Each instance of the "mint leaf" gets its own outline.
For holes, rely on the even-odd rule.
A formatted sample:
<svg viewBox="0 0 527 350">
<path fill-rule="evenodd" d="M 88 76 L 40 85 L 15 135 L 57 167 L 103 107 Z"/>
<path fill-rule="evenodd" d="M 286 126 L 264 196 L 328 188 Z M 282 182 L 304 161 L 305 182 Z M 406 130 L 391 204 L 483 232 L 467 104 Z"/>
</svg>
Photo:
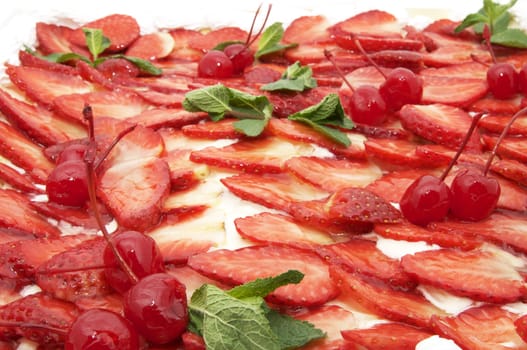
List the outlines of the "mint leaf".
<svg viewBox="0 0 527 350">
<path fill-rule="evenodd" d="M 229 105 L 231 94 L 228 88 L 221 84 L 216 85 L 207 87 L 191 91 L 186 94 L 183 103 L 183 107 L 187 110 L 193 112 L 202 111 L 214 115 L 217 120 L 221 119 L 226 113 L 232 111 Z"/>
<path fill-rule="evenodd" d="M 263 132 L 269 121 L 269 119 L 257 120 L 259 119 L 244 119 L 236 121 L 233 125 L 235 130 L 245 135 L 250 137 L 254 137 L 258 136 Z"/>
<path fill-rule="evenodd" d="M 455 33 L 458 33 L 467 28 L 480 23 L 484 23 L 488 22 L 488 18 L 487 16 L 483 14 L 478 12 L 479 13 L 475 13 L 467 15 L 463 20 L 455 29 Z"/>
<path fill-rule="evenodd" d="M 233 288 L 228 291 L 229 295 L 237 298 L 260 297 L 264 297 L 276 289 L 284 285 L 300 283 L 304 276 L 305 275 L 296 270 L 290 270 L 277 276 L 255 280 Z"/>
<path fill-rule="evenodd" d="M 311 67 L 305 66 L 301 66 L 300 62 L 297 61 L 288 67 L 279 80 L 265 85 L 261 87 L 261 90 L 270 91 L 284 90 L 295 91 L 303 91 L 307 89 L 313 88 L 317 86 L 317 82 L 312 76 L 312 71 Z"/>
<path fill-rule="evenodd" d="M 215 50 L 222 51 L 228 46 L 234 44 L 244 44 L 244 42 L 240 41 L 232 40 L 234 41 L 228 41 L 222 42 L 218 44 L 210 50 Z"/>
<path fill-rule="evenodd" d="M 262 95 L 258 96 L 251 95 L 235 89 L 230 89 L 231 95 L 230 106 L 232 115 L 240 119 L 248 118 L 255 119 L 259 119 L 270 118 L 272 111 L 272 106 L 269 101 L 268 98 Z"/>
<path fill-rule="evenodd" d="M 282 39 L 284 33 L 284 29 L 282 23 L 276 22 L 267 28 L 262 34 L 258 44 L 257 50 L 255 54 L 256 58 L 287 49 L 293 47 L 297 46 L 297 44 L 292 44 L 284 45 L 280 43 Z"/>
<path fill-rule="evenodd" d="M 64 63 L 75 60 L 81 60 L 91 65 L 91 61 L 86 57 L 82 55 L 75 53 L 53 53 L 45 56 L 41 56 L 39 55 L 37 56 L 48 61 L 56 63 Z"/>
<path fill-rule="evenodd" d="M 110 45 L 110 40 L 104 36 L 102 30 L 100 29 L 86 28 L 82 28 L 85 35 L 87 47 L 92 55 L 94 61 L 97 60 L 98 56 L 106 50 Z"/>
<path fill-rule="evenodd" d="M 158 76 L 162 74 L 162 70 L 154 65 L 148 60 L 142 59 L 137 57 L 120 54 L 115 55 L 107 56 L 99 58 L 95 60 L 94 65 L 96 66 L 104 61 L 108 59 L 117 58 L 121 58 L 126 60 L 130 62 L 136 66 L 142 72 L 154 76 Z"/>
<path fill-rule="evenodd" d="M 272 309 L 270 309 L 266 316 L 270 322 L 271 328 L 277 336 L 279 340 L 281 349 L 290 349 L 300 347 L 308 343 L 312 340 L 318 339 L 324 337 L 325 333 L 321 330 L 314 327 L 314 325 L 308 322 L 297 320 L 287 315 L 282 314 Z"/>
<path fill-rule="evenodd" d="M 512 29 L 508 28 L 491 36 L 491 43 L 510 47 L 521 48 L 527 48 L 527 34 L 523 31 L 519 29 Z"/>
</svg>

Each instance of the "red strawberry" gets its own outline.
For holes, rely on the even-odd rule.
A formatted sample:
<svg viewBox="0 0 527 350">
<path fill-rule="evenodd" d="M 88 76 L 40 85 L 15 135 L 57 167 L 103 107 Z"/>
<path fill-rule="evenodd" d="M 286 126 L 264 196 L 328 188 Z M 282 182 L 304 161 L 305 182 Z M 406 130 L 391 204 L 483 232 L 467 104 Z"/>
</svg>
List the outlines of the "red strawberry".
<svg viewBox="0 0 527 350">
<path fill-rule="evenodd" d="M 76 69 L 78 73 L 78 75 L 86 81 L 97 84 L 109 90 L 114 90 L 120 87 L 118 83 L 109 78 L 102 72 L 87 63 L 83 61 L 79 61 L 76 65 Z"/>
<path fill-rule="evenodd" d="M 519 95 L 513 97 L 508 99 L 498 99 L 490 95 L 488 95 L 481 98 L 470 105 L 470 110 L 478 112 L 492 113 L 497 114 L 513 114 L 519 111 L 521 108 L 526 106 L 526 100 Z"/>
<path fill-rule="evenodd" d="M 385 201 L 398 203 L 401 199 L 404 193 L 411 183 L 421 176 L 426 174 L 430 174 L 430 172 L 423 169 L 413 169 L 415 170 L 395 171 L 384 174 L 382 177 L 366 187 L 366 188 L 387 200 Z"/>
<path fill-rule="evenodd" d="M 338 28 L 331 29 L 335 36 L 335 42 L 344 49 L 357 51 L 358 49 L 356 42 L 357 39 L 365 51 L 370 52 L 376 52 L 388 50 L 413 51 L 418 51 L 423 48 L 423 44 L 421 41 L 407 38 L 395 37 L 394 36 L 380 37 L 372 35 L 366 35 L 350 33 L 343 31 Z"/>
<path fill-rule="evenodd" d="M 326 233 L 303 225 L 295 222 L 291 217 L 280 214 L 275 214 L 264 212 L 259 214 L 235 219 L 235 226 L 239 234 L 244 238 L 257 243 L 270 243 L 285 244 L 301 248 L 312 248 L 320 244 L 330 244 L 335 241 Z"/>
<path fill-rule="evenodd" d="M 105 295 L 92 298 L 88 297 L 81 297 L 75 301 L 75 305 L 83 312 L 95 308 L 99 308 L 112 311 L 119 314 L 123 313 L 123 305 L 122 296 L 116 292 L 114 293 Z"/>
<path fill-rule="evenodd" d="M 393 287 L 405 290 L 413 289 L 416 285 L 407 274 L 402 269 L 398 261 L 385 255 L 376 247 L 376 242 L 364 239 L 350 239 L 349 241 L 318 247 L 317 252 L 324 260 L 340 267 L 347 271 L 378 279 Z"/>
<path fill-rule="evenodd" d="M 4 338 L 16 339 L 22 336 L 42 345 L 46 345 L 59 346 L 64 343 L 66 333 L 80 312 L 74 304 L 55 299 L 44 293 L 37 293 L 19 299 L 0 307 L 0 320 L 7 322 L 19 323 L 17 327 L 0 327 L 0 335 Z"/>
<path fill-rule="evenodd" d="M 69 27 L 45 23 L 41 22 L 36 22 L 36 35 L 38 43 L 38 47 L 41 52 L 45 55 L 56 53 L 65 53 L 72 52 L 71 45 L 69 40 L 69 36 L 73 30 Z"/>
<path fill-rule="evenodd" d="M 201 36 L 191 37 L 188 42 L 188 45 L 190 48 L 203 50 L 209 50 L 213 48 L 217 45 L 223 42 L 232 41 L 238 41 L 245 42 L 248 34 L 247 32 L 237 27 L 225 27 L 213 30 Z"/>
<path fill-rule="evenodd" d="M 471 118 L 468 113 L 458 108 L 449 106 L 442 104 L 432 104 L 430 105 L 407 105 L 403 106 L 400 112 L 400 116 L 401 122 L 405 128 L 430 141 L 441 144 L 454 149 L 458 148 L 471 124 Z M 466 149 L 476 151 L 481 149 L 478 133 L 474 133 L 467 144 Z"/>
<path fill-rule="evenodd" d="M 0 275 L 8 278 L 25 280 L 34 278 L 34 273 L 37 267 L 48 260 L 56 254 L 71 248 L 79 244 L 90 237 L 86 235 L 68 235 L 60 238 L 40 238 L 28 240 L 21 240 L 0 245 Z"/>
<path fill-rule="evenodd" d="M 425 75 L 423 78 L 423 90 L 422 103 L 431 104 L 440 103 L 453 106 L 467 107 L 485 95 L 488 89 L 486 80 L 453 76 L 445 77 L 441 76 Z"/>
<path fill-rule="evenodd" d="M 429 67 L 443 67 L 453 65 L 457 65 L 470 63 L 474 61 L 473 56 L 488 58 L 488 52 L 480 48 L 469 45 L 460 44 L 455 42 L 453 43 L 436 43 L 445 39 L 438 34 L 434 34 L 434 38 L 430 41 L 435 45 L 440 45 L 436 50 L 435 46 L 433 51 L 423 54 L 423 63 Z M 430 32 L 426 34 L 428 41 L 433 36 Z"/>
<path fill-rule="evenodd" d="M 408 222 L 404 222 L 397 224 L 376 224 L 374 230 L 378 234 L 386 238 L 414 242 L 424 241 L 430 244 L 435 244 L 447 248 L 456 248 L 466 250 L 474 249 L 480 246 L 482 242 L 478 239 L 474 237 L 476 233 L 462 232 L 458 232 L 454 233 L 444 232 L 440 229 L 435 228 L 424 228 L 420 226 L 414 225 Z"/>
<path fill-rule="evenodd" d="M 383 67 L 397 68 L 398 67 L 404 67 L 413 71 L 420 71 L 423 67 L 423 62 L 422 53 L 414 51 L 406 50 L 391 50 L 387 49 L 385 50 L 378 51 L 371 53 L 370 58 L 380 66 Z"/>
<path fill-rule="evenodd" d="M 207 165 L 203 165 L 192 162 L 189 158 L 191 150 L 180 149 L 170 150 L 164 158 L 169 166 L 170 174 L 171 188 L 174 190 L 183 190 L 188 189 L 198 184 L 199 181 L 204 180 L 209 173 L 209 169 Z"/>
<path fill-rule="evenodd" d="M 527 163 L 527 138 L 510 137 L 502 140 L 497 150 L 498 155 L 504 158 L 516 159 L 517 160 L 524 163 Z M 483 135 L 482 138 L 484 142 L 488 149 L 493 149 L 498 139 L 499 138 L 487 135 Z"/>
<path fill-rule="evenodd" d="M 175 92 L 165 93 L 153 90 L 147 90 L 143 91 L 138 89 L 137 94 L 149 103 L 156 106 L 171 108 L 181 108 L 183 100 L 185 99 L 185 92 Z"/>
<path fill-rule="evenodd" d="M 456 316 L 446 317 L 439 317 L 433 316 L 432 321 L 434 330 L 441 336 L 454 340 L 457 345 L 466 350 L 471 349 L 491 350 L 502 349 L 524 349 L 527 347 L 516 331 L 514 323 L 518 316 L 515 314 L 497 305 L 485 305 L 479 307 L 471 308 L 463 312 Z"/>
<path fill-rule="evenodd" d="M 310 306 L 321 305 L 337 296 L 339 291 L 329 274 L 328 266 L 314 253 L 290 247 L 268 245 L 270 246 L 255 246 L 233 250 L 218 250 L 203 254 L 196 255 L 189 258 L 188 265 L 194 269 L 207 276 L 228 284 L 237 285 L 259 278 L 274 276 L 289 270 L 297 270 L 305 274 L 303 279 L 300 283 L 280 287 L 269 296 L 272 301 L 291 306 Z"/>
<path fill-rule="evenodd" d="M 175 60 L 194 61 L 198 61 L 203 56 L 203 52 L 200 50 L 193 49 L 189 47 L 189 43 L 192 38 L 197 37 L 204 36 L 200 31 L 183 28 L 176 28 L 169 31 L 174 41 L 174 48 L 172 52 L 169 57 Z"/>
<path fill-rule="evenodd" d="M 18 54 L 19 62 L 20 60 L 21 65 L 26 66 L 48 70 L 71 75 L 75 75 L 78 73 L 74 67 L 63 64 L 51 62 L 30 53 L 26 51 L 20 50 Z"/>
<path fill-rule="evenodd" d="M 352 162 L 344 159 L 311 157 L 304 157 L 294 157 L 285 162 L 285 166 L 286 170 L 306 182 L 327 191 L 332 192 L 345 187 L 364 187 L 374 181 L 381 176 L 381 170 L 374 164 L 362 162 Z"/>
<path fill-rule="evenodd" d="M 51 145 L 68 141 L 74 139 L 82 138 L 86 136 L 86 132 L 85 127 L 77 123 L 68 121 L 58 117 L 49 111 L 21 101 L 12 97 L 4 91 L 0 90 L 0 111 L 15 125 L 29 136 L 44 145 Z"/>
<path fill-rule="evenodd" d="M 419 342 L 433 335 L 433 334 L 425 330 L 401 323 L 381 323 L 375 325 L 370 328 L 364 328 L 348 330 L 344 330 L 342 333 L 343 338 L 348 342 L 372 350 L 380 350 L 384 349 L 397 350 L 403 350 L 414 349 Z"/>
<path fill-rule="evenodd" d="M 332 27 L 331 30 L 339 29 L 349 33 L 375 36 L 380 37 L 401 37 L 401 26 L 396 17 L 389 13 L 379 10 L 372 10 L 360 13 L 343 21 L 339 22 Z"/>
<path fill-rule="evenodd" d="M 120 14 L 113 14 L 87 23 L 72 32 L 69 37 L 70 41 L 76 45 L 83 47 L 86 47 L 86 42 L 85 35 L 82 28 L 89 28 L 102 30 L 103 35 L 109 39 L 111 44 L 107 50 L 110 52 L 117 52 L 125 49 L 139 37 L 140 29 L 136 20 L 131 16 Z"/>
<path fill-rule="evenodd" d="M 289 49 L 285 51 L 284 56 L 290 62 L 299 62 L 303 65 L 311 65 L 314 77 L 327 76 L 336 76 L 337 73 L 333 64 L 327 61 L 324 51 L 327 50 L 333 54 L 339 68 L 348 73 L 353 68 L 358 68 L 366 65 L 364 58 L 359 55 L 349 53 L 343 54 L 344 50 L 334 44 L 316 43 L 304 43 L 300 45 Z M 338 86 L 342 85 L 342 81 L 339 77 L 338 82 L 339 82 Z M 316 83 L 320 83 L 318 78 Z"/>
<path fill-rule="evenodd" d="M 524 342 L 527 342 L 527 315 L 523 315 L 515 320 L 514 323 L 517 332 Z"/>
<path fill-rule="evenodd" d="M 60 222 L 64 222 L 69 223 L 75 226 L 83 227 L 87 229 L 99 229 L 98 223 L 91 208 L 88 209 L 65 206 L 48 201 L 49 202 L 31 202 L 32 207 L 34 207 L 36 211 L 45 216 L 55 219 Z M 107 213 L 103 205 L 98 205 L 99 212 L 104 223 L 107 224 L 112 220 L 111 216 Z"/>
<path fill-rule="evenodd" d="M 266 65 L 262 64 L 257 66 L 252 66 L 245 69 L 244 74 L 245 81 L 249 84 L 259 86 L 257 85 L 270 83 L 280 79 L 282 75 L 281 68 L 274 65 Z M 280 70 L 277 69 L 280 68 Z"/>
<path fill-rule="evenodd" d="M 174 40 L 170 33 L 164 32 L 155 32 L 148 34 L 142 35 L 131 44 L 126 51 L 126 56 L 136 57 L 149 60 L 157 60 L 168 56 L 174 48 Z"/>
<path fill-rule="evenodd" d="M 411 275 L 418 279 L 420 283 L 439 287 L 459 296 L 465 296 L 477 300 L 495 303 L 513 302 L 522 298 L 526 290 L 523 279 L 511 262 L 506 260 L 504 256 L 495 251 L 481 249 L 469 251 L 461 251 L 447 248 L 439 250 L 421 252 L 411 255 L 404 256 L 401 261 L 402 267 Z"/>
<path fill-rule="evenodd" d="M 12 167 L 4 163 L 0 163 L 0 179 L 14 188 L 22 191 L 28 193 L 43 193 L 44 190 L 36 186 L 33 182 L 27 175 L 28 174 L 23 174 L 16 170 Z"/>
<path fill-rule="evenodd" d="M 421 70 L 418 74 L 422 77 L 431 77 L 433 76 L 438 77 L 449 78 L 453 77 L 462 78 L 473 79 L 486 80 L 486 76 L 488 67 L 481 63 L 472 61 L 467 63 L 452 65 L 444 67 L 438 68 L 429 68 Z"/>
<path fill-rule="evenodd" d="M 408 167 L 418 168 L 427 167 L 435 167 L 441 164 L 423 157 L 416 153 L 417 144 L 408 140 L 400 139 L 375 139 L 369 138 L 364 144 L 369 155 L 375 159 L 384 163 Z"/>
<path fill-rule="evenodd" d="M 172 265 L 167 265 L 167 272 L 174 276 L 181 282 L 186 285 L 187 295 L 192 295 L 194 291 L 201 287 L 202 285 L 207 284 L 214 284 L 220 288 L 224 289 L 228 289 L 229 287 L 219 282 L 209 278 L 203 275 L 186 265 L 175 267 Z"/>
<path fill-rule="evenodd" d="M 36 273 L 36 282 L 42 290 L 59 299 L 74 302 L 78 299 L 84 297 L 94 297 L 110 293 L 111 287 L 107 284 L 103 268 L 104 264 L 103 258 L 103 252 L 108 243 L 101 236 L 85 241 L 78 245 L 63 252 L 57 254 L 37 268 Z"/>
<path fill-rule="evenodd" d="M 329 26 L 329 21 L 324 17 L 319 15 L 317 16 L 305 16 L 299 17 L 292 21 L 284 31 L 283 42 L 290 43 L 302 44 L 320 42 L 324 43 L 331 42 L 331 38 L 327 29 Z"/>
<path fill-rule="evenodd" d="M 509 115 L 488 115 L 480 120 L 479 127 L 483 128 L 491 132 L 496 133 L 501 133 L 512 117 Z M 516 135 L 521 136 L 527 136 L 527 116 L 523 117 L 518 117 L 516 120 L 511 126 L 509 130 L 508 135 L 512 136 Z"/>
<path fill-rule="evenodd" d="M 156 242 L 166 263 L 179 265 L 180 264 L 186 264 L 188 258 L 194 255 L 207 252 L 211 248 L 213 247 L 215 243 L 210 241 L 189 239 L 182 239 L 162 241 L 157 238 Z"/>
<path fill-rule="evenodd" d="M 328 196 L 326 192 L 317 190 L 311 186 L 296 181 L 292 176 L 285 174 L 264 174 L 260 175 L 250 174 L 242 174 L 221 179 L 221 182 L 233 193 L 239 197 L 274 209 L 288 211 L 292 202 L 307 200 Z"/>
<path fill-rule="evenodd" d="M 191 112 L 178 108 L 164 108 L 154 108 L 146 110 L 137 116 L 128 118 L 128 122 L 137 124 L 154 129 L 158 129 L 162 127 L 167 128 L 181 128 L 188 125 L 194 125 L 208 116 L 204 113 L 198 112 Z"/>
<path fill-rule="evenodd" d="M 519 184 L 523 186 L 527 186 L 527 164 L 519 162 L 515 160 L 502 159 L 500 160 L 495 160 L 491 166 L 491 170 L 497 173 L 510 180 L 515 181 Z M 466 156 L 462 159 L 465 160 Z"/>
<path fill-rule="evenodd" d="M 430 320 L 433 315 L 445 316 L 446 313 L 429 302 L 421 295 L 408 292 L 397 291 L 377 283 L 369 283 L 364 279 L 353 273 L 346 272 L 337 268 L 332 268 L 331 273 L 333 277 L 338 279 L 342 293 L 339 299 L 353 307 L 359 307 L 386 319 L 398 322 L 402 322 L 419 327 L 429 329 L 430 325 Z"/>
<path fill-rule="evenodd" d="M 209 139 L 236 139 L 242 137 L 243 134 L 235 130 L 233 123 L 237 120 L 228 118 L 217 122 L 211 121 L 205 121 L 201 123 L 193 124 L 182 127 L 183 134 L 189 137 Z"/>
</svg>

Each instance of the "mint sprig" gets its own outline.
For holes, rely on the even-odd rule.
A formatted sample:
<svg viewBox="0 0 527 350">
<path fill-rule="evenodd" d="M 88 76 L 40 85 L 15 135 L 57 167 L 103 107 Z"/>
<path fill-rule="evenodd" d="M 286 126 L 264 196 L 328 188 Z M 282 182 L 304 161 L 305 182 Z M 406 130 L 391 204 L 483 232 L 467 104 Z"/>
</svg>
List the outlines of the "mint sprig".
<svg viewBox="0 0 527 350">
<path fill-rule="evenodd" d="M 330 93 L 321 102 L 317 104 L 295 113 L 289 116 L 288 119 L 304 123 L 336 142 L 344 146 L 348 147 L 351 143 L 347 135 L 338 129 L 350 129 L 354 128 L 354 124 L 351 120 L 345 113 L 338 95 L 334 93 Z"/>
<path fill-rule="evenodd" d="M 295 91 L 300 92 L 309 89 L 317 87 L 317 82 L 312 76 L 313 73 L 311 67 L 307 66 L 303 66 L 297 61 L 291 65 L 287 67 L 287 68 L 279 80 L 264 85 L 259 89 L 266 91 L 278 91 L 282 90 L 289 91 Z"/>
<path fill-rule="evenodd" d="M 75 60 L 81 60 L 94 67 L 109 59 L 118 58 L 122 58 L 127 60 L 139 68 L 140 71 L 147 74 L 157 76 L 162 74 L 162 70 L 157 67 L 147 60 L 136 57 L 119 54 L 110 55 L 99 57 L 111 44 L 110 40 L 104 36 L 102 30 L 90 28 L 83 28 L 88 49 L 94 59 L 91 59 L 83 55 L 71 52 L 63 53 L 54 53 L 44 56 L 38 56 L 48 61 L 56 63 L 66 63 Z M 36 55 L 36 51 L 26 49 L 29 53 Z"/>
<path fill-rule="evenodd" d="M 262 34 L 258 42 L 258 46 L 255 55 L 256 58 L 259 58 L 263 56 L 297 46 L 297 44 L 289 44 L 285 45 L 280 43 L 283 37 L 284 29 L 282 23 L 277 22 L 266 28 L 266 30 Z"/>
<path fill-rule="evenodd" d="M 476 33 L 483 33 L 483 27 L 488 26 L 490 33 L 490 43 L 517 48 L 527 48 L 527 33 L 520 29 L 508 27 L 513 23 L 514 16 L 508 11 L 516 4 L 517 0 L 512 0 L 508 3 L 502 4 L 488 0 L 484 0 L 483 6 L 478 12 L 467 15 L 461 23 L 455 29 L 456 33 L 472 26 Z"/>
<path fill-rule="evenodd" d="M 194 90 L 187 93 L 182 104 L 187 111 L 196 112 L 200 111 L 208 113 L 210 118 L 214 121 L 218 121 L 230 115 L 238 119 L 234 124 L 236 130 L 248 136 L 257 136 L 261 134 L 265 128 L 272 115 L 273 106 L 265 96 L 255 96 L 235 89 L 229 88 L 221 84 L 216 85 Z"/>
<path fill-rule="evenodd" d="M 305 345 L 311 340 L 323 337 L 325 333 L 306 322 L 297 320 L 270 308 L 263 298 L 280 286 L 300 282 L 304 275 L 298 271 L 291 270 L 277 276 L 253 281 L 226 291 L 222 290 L 212 284 L 205 284 L 194 292 L 189 303 L 189 329 L 193 332 L 202 336 L 208 350 L 231 349 L 250 350 L 254 349 L 271 350 L 293 349 Z"/>
</svg>

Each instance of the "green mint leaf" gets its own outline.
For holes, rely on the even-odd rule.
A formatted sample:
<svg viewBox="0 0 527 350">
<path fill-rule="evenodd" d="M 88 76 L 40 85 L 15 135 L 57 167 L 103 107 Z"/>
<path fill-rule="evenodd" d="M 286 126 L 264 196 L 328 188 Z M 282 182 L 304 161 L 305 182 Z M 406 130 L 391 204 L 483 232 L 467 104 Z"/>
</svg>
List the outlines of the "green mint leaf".
<svg viewBox="0 0 527 350">
<path fill-rule="evenodd" d="M 230 89 L 231 95 L 230 103 L 231 110 L 231 114 L 237 118 L 242 119 L 248 118 L 253 119 L 261 119 L 270 118 L 272 111 L 272 106 L 267 97 L 262 95 L 260 96 L 251 95 L 235 89 Z"/>
<path fill-rule="evenodd" d="M 333 127 L 329 127 L 312 121 L 308 119 L 299 118 L 294 120 L 303 123 L 311 127 L 316 131 L 321 134 L 327 137 L 337 143 L 343 146 L 348 147 L 352 144 L 348 136 L 343 132 L 338 129 Z"/>
<path fill-rule="evenodd" d="M 519 29 L 513 29 L 509 28 L 496 33 L 491 36 L 491 43 L 510 47 L 521 48 L 527 48 L 527 34 L 523 31 Z"/>
<path fill-rule="evenodd" d="M 306 66 L 302 66 L 298 61 L 288 67 L 279 80 L 265 85 L 261 87 L 261 90 L 270 91 L 284 90 L 295 91 L 303 91 L 307 89 L 313 88 L 317 86 L 317 82 L 312 76 L 312 71 L 311 67 Z"/>
<path fill-rule="evenodd" d="M 479 13 L 475 13 L 467 15 L 463 20 L 455 29 L 455 33 L 458 33 L 465 29 L 480 23 L 487 23 L 489 19 L 488 18 L 487 16 L 478 12 Z"/>
<path fill-rule="evenodd" d="M 143 73 L 145 73 L 154 76 L 158 76 L 162 74 L 162 70 L 154 65 L 153 63 L 148 60 L 143 59 L 136 57 L 119 54 L 120 55 L 113 55 L 108 57 L 111 58 L 122 58 L 130 62 L 136 66 Z"/>
<path fill-rule="evenodd" d="M 218 44 L 213 48 L 211 49 L 214 50 L 222 51 L 228 46 L 234 44 L 245 44 L 244 42 L 240 41 L 226 41 Z"/>
<path fill-rule="evenodd" d="M 496 34 L 503 31 L 507 29 L 512 20 L 512 16 L 509 12 L 505 12 L 497 18 L 495 20 L 493 24 L 493 33 Z"/>
<path fill-rule="evenodd" d="M 256 119 L 243 119 L 237 121 L 233 123 L 235 130 L 247 136 L 251 137 L 255 137 L 260 135 L 264 130 L 268 123 L 269 119 L 262 119 L 264 120 Z"/>
<path fill-rule="evenodd" d="M 191 91 L 186 94 L 183 102 L 183 106 L 186 110 L 195 112 L 198 111 L 202 111 L 214 116 L 216 120 L 221 119 L 226 113 L 231 111 L 229 104 L 231 96 L 230 89 L 221 84 L 207 87 Z"/>
<path fill-rule="evenodd" d="M 257 58 L 289 48 L 297 46 L 297 44 L 290 44 L 286 45 L 280 44 L 284 33 L 284 29 L 282 23 L 276 22 L 267 28 L 262 34 L 258 44 L 257 50 L 254 56 Z"/>
<path fill-rule="evenodd" d="M 98 56 L 106 50 L 110 45 L 110 40 L 104 36 L 102 30 L 98 29 L 88 28 L 82 28 L 85 35 L 87 47 L 92 55 L 94 62 L 98 57 Z"/>
<path fill-rule="evenodd" d="M 48 61 L 56 63 L 64 63 L 75 60 L 81 60 L 91 65 L 92 63 L 88 58 L 82 55 L 75 53 L 54 53 L 44 56 L 37 56 Z"/>
<path fill-rule="evenodd" d="M 315 328 L 314 325 L 308 322 L 297 320 L 287 315 L 282 314 L 274 310 L 270 309 L 267 315 L 269 321 L 272 329 L 279 339 L 281 349 L 291 349 L 300 347 L 316 339 L 322 338 L 326 335 L 322 330 Z"/>
<path fill-rule="evenodd" d="M 291 270 L 274 277 L 258 279 L 233 288 L 227 292 L 228 294 L 239 299 L 251 297 L 264 297 L 279 287 L 289 284 L 295 284 L 300 283 L 304 276 L 302 273 L 296 270 Z"/>
<path fill-rule="evenodd" d="M 322 101 L 317 104 L 295 113 L 289 116 L 289 119 L 294 120 L 300 118 L 308 119 L 315 122 L 322 122 L 336 114 L 338 118 L 345 118 L 345 115 L 343 109 L 338 107 L 340 104 L 340 100 L 337 94 L 331 93 L 324 97 Z"/>
</svg>

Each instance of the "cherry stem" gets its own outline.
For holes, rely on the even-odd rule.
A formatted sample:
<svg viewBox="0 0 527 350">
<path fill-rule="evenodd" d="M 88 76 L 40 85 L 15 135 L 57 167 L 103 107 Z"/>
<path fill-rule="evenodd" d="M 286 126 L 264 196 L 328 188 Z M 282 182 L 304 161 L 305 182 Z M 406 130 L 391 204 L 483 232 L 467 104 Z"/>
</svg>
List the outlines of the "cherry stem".
<svg viewBox="0 0 527 350">
<path fill-rule="evenodd" d="M 348 86 L 351 91 L 352 92 L 356 91 L 346 78 L 345 73 L 340 69 L 335 60 L 333 55 L 329 50 L 325 49 L 324 50 L 324 54 L 325 56 L 330 62 L 334 67 L 339 75 L 343 80 L 346 85 Z"/>
<path fill-rule="evenodd" d="M 121 139 L 134 130 L 137 126 L 137 124 L 134 124 L 121 131 L 115 138 L 110 146 L 108 146 L 101 156 L 97 162 L 94 167 L 96 171 L 99 167 L 104 161 L 108 156 L 110 152 L 111 152 Z"/>
<path fill-rule="evenodd" d="M 525 107 L 519 111 L 514 115 L 513 116 L 500 135 L 496 143 L 493 148 L 484 168 L 484 175 L 487 175 L 488 171 L 489 171 L 492 164 L 492 162 L 497 153 L 498 148 L 504 138 L 505 138 L 509 131 L 512 125 L 517 118 L 527 113 L 527 107 Z"/>
<path fill-rule="evenodd" d="M 4 321 L 0 321 L 0 327 L 17 328 L 21 328 L 38 329 L 50 331 L 61 335 L 66 336 L 69 330 L 60 328 L 50 326 L 45 324 L 37 324 L 22 322 Z"/>
<path fill-rule="evenodd" d="M 483 115 L 483 113 L 479 113 L 475 115 L 474 115 L 472 119 L 471 125 L 455 155 L 452 159 L 447 167 L 442 174 L 440 178 L 441 181 L 444 181 L 446 177 L 450 171 L 456 163 L 460 156 L 463 150 L 466 146 L 476 127 Z"/>
<path fill-rule="evenodd" d="M 262 25 L 259 30 L 254 36 L 252 35 L 255 23 L 262 5 L 259 6 L 255 14 L 245 45 L 247 47 L 251 46 L 258 38 L 264 30 L 267 22 L 269 18 L 272 7 L 272 4 L 269 4 L 267 12 L 263 22 Z"/>
<path fill-rule="evenodd" d="M 492 47 L 491 40 L 491 28 L 486 24 L 485 24 L 482 35 L 488 50 L 491 56 L 492 60 L 494 64 L 498 62 L 497 61 L 494 51 Z"/>
<path fill-rule="evenodd" d="M 354 43 L 359 50 L 362 55 L 367 59 L 368 63 L 370 63 L 384 78 L 386 81 L 387 77 L 386 75 L 380 67 L 370 56 L 364 49 L 360 42 L 357 38 L 354 38 Z"/>
</svg>

